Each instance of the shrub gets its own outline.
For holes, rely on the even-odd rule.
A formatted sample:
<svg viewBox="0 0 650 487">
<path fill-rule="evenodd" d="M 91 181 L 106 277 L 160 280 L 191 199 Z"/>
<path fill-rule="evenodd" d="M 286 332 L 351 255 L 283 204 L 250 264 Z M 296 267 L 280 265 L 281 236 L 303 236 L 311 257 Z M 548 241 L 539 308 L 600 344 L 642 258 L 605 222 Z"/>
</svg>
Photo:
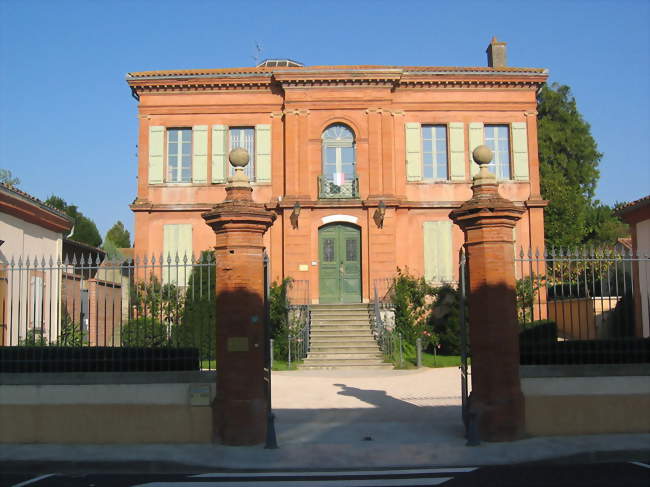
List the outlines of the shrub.
<svg viewBox="0 0 650 487">
<path fill-rule="evenodd" d="M 460 355 L 460 294 L 459 290 L 447 284 L 436 289 L 436 299 L 433 305 L 433 310 L 431 316 L 431 323 L 432 329 L 440 345 L 438 352 L 443 355 Z"/>
<path fill-rule="evenodd" d="M 291 278 L 285 278 L 281 283 L 273 282 L 269 291 L 269 316 L 271 331 L 271 337 L 274 341 L 274 349 L 273 351 L 274 359 L 282 360 L 286 360 L 288 356 L 289 311 L 289 305 L 287 297 L 287 292 L 293 281 Z"/>
<path fill-rule="evenodd" d="M 437 340 L 432 332 L 430 322 L 431 305 L 435 294 L 435 289 L 427 283 L 423 277 L 417 278 L 399 270 L 393 281 L 392 292 L 392 298 L 395 314 L 395 331 L 400 334 L 406 343 L 415 344 L 417 338 L 422 338 L 424 343 Z"/>
<path fill-rule="evenodd" d="M 168 326 L 151 318 L 142 317 L 136 319 L 130 320 L 121 328 L 121 345 L 129 347 L 161 347 L 169 344 L 169 339 Z"/>
</svg>

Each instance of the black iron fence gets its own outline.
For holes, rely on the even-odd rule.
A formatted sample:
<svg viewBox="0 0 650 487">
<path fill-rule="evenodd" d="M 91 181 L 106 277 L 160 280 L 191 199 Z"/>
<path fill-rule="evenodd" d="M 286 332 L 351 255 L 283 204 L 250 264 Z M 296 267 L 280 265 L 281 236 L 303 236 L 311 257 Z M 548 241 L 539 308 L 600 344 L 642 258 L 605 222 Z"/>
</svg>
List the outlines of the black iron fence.
<svg viewBox="0 0 650 487">
<path fill-rule="evenodd" d="M 214 369 L 216 364 L 214 328 L 215 312 L 215 261 L 211 252 L 204 252 L 200 257 L 175 255 L 102 261 L 86 256 L 67 258 L 63 260 L 22 258 L 0 264 L 0 372 L 43 371 L 176 370 L 199 369 Z"/>
<path fill-rule="evenodd" d="M 520 326 L 521 364 L 585 364 L 650 362 L 650 332 L 648 328 L 648 315 L 650 272 L 650 259 L 647 255 L 639 256 L 622 249 L 589 249 L 534 251 L 520 249 L 515 259 L 517 277 L 517 307 Z"/>
</svg>

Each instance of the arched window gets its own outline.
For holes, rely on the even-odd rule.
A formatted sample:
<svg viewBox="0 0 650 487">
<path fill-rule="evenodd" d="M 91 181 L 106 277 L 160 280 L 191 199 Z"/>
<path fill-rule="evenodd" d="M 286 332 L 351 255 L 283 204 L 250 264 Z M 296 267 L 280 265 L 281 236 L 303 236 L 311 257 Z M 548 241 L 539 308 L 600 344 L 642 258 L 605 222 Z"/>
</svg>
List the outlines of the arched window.
<svg viewBox="0 0 650 487">
<path fill-rule="evenodd" d="M 329 126 L 322 134 L 322 151 L 323 173 L 321 177 L 320 192 L 320 198 L 353 198 L 358 197 L 356 167 L 355 141 L 353 132 L 348 126 L 339 123 Z"/>
</svg>

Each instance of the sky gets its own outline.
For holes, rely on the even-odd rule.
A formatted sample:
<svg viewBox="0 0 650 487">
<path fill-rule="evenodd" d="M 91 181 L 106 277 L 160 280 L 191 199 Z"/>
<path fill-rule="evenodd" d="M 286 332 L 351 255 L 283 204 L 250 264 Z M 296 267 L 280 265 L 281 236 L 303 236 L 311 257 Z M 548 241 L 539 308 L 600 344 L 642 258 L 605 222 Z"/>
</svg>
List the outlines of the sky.
<svg viewBox="0 0 650 487">
<path fill-rule="evenodd" d="M 119 219 L 133 229 L 133 215 L 128 207 L 136 195 L 137 102 L 132 98 L 124 76 L 131 71 L 255 66 L 256 44 L 262 45 L 261 58 L 290 58 L 308 65 L 359 65 L 486 66 L 485 50 L 492 36 L 508 43 L 509 66 L 549 68 L 549 81 L 569 85 L 603 155 L 596 197 L 606 204 L 637 199 L 650 193 L 650 162 L 648 144 L 650 129 L 649 82 L 650 0 L 556 1 L 518 1 L 356 0 L 280 1 L 130 0 L 83 1 L 61 0 L 0 0 L 0 168 L 8 169 L 22 181 L 19 188 L 43 200 L 56 193 L 96 222 L 102 236 Z"/>
</svg>

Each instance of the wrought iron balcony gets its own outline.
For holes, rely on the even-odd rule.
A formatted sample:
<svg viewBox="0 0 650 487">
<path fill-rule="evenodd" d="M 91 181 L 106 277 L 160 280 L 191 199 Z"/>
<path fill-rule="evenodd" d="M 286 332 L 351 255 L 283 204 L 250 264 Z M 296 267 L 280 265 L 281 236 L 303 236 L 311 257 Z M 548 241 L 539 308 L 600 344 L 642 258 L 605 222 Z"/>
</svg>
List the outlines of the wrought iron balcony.
<svg viewBox="0 0 650 487">
<path fill-rule="evenodd" d="M 322 175 L 318 177 L 319 195 L 319 199 L 352 199 L 359 198 L 358 178 L 356 177 L 346 181 L 339 185 L 335 184 L 334 181 L 326 176 Z"/>
</svg>

